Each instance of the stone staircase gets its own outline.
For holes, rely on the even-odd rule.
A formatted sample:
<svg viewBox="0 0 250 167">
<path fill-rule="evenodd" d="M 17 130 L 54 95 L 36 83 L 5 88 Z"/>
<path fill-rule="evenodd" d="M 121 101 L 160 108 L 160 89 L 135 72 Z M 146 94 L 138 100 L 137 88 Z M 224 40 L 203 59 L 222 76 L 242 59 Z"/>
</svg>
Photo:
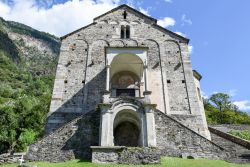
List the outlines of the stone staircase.
<svg viewBox="0 0 250 167">
<path fill-rule="evenodd" d="M 238 154 L 237 155 L 236 157 L 231 159 L 230 162 L 237 163 L 250 163 L 250 151 L 246 151 L 248 152 L 242 152 Z"/>
<path fill-rule="evenodd" d="M 157 135 L 157 145 L 161 151 L 161 155 L 168 156 L 176 156 L 180 157 L 181 153 L 186 153 L 187 155 L 191 155 L 195 158 L 222 159 L 236 163 L 250 163 L 250 142 L 231 135 L 212 127 L 209 127 L 211 134 L 212 141 L 208 140 L 174 119 L 164 114 L 160 111 L 155 111 L 155 116 Z M 91 111 L 93 112 L 86 113 L 65 124 L 55 131 L 45 136 L 30 146 L 27 155 L 28 160 L 43 161 L 49 161 L 56 162 L 68 160 L 76 158 L 81 159 L 91 159 L 91 151 L 90 146 L 98 146 L 99 134 L 100 111 Z"/>
<path fill-rule="evenodd" d="M 226 133 L 228 130 L 228 128 L 226 127 L 219 127 L 221 128 L 211 127 L 210 125 L 209 129 L 211 134 L 211 138 L 213 142 L 230 151 L 235 152 L 235 155 L 231 157 L 228 161 L 235 163 L 250 163 L 250 142 L 248 141 Z"/>
<path fill-rule="evenodd" d="M 33 161 L 43 161 L 56 162 L 60 162 L 77 158 L 78 159 L 89 159 L 91 156 L 91 151 L 90 146 L 98 145 L 99 124 L 100 120 L 99 119 L 99 114 L 100 116 L 99 109 L 95 111 L 91 111 L 80 116 L 74 119 L 67 123 L 66 123 L 55 131 L 48 134 L 36 142 L 30 145 L 27 155 L 27 159 Z"/>
</svg>

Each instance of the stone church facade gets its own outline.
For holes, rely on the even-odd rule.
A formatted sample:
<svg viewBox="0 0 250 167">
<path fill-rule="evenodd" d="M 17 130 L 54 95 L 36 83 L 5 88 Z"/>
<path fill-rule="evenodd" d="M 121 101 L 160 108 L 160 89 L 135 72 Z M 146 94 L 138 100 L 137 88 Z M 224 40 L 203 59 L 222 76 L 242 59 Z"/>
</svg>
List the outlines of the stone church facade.
<svg viewBox="0 0 250 167">
<path fill-rule="evenodd" d="M 62 42 L 50 109 L 46 126 L 46 136 L 30 147 L 28 157 L 33 160 L 60 161 L 75 158 L 92 158 L 92 162 L 117 162 L 122 159 L 118 151 L 126 151 L 125 147 L 151 148 L 160 155 L 179 156 L 191 156 L 201 158 L 223 159 L 227 157 L 227 151 L 211 141 L 211 137 L 208 128 L 200 92 L 201 88 L 199 83 L 201 76 L 198 72 L 192 69 L 188 48 L 189 40 L 157 25 L 157 20 L 145 15 L 127 5 L 123 5 L 95 18 L 92 24 L 88 25 L 62 37 Z M 151 153 L 142 149 L 143 155 Z"/>
<path fill-rule="evenodd" d="M 62 43 L 54 87 L 52 99 L 46 131 L 49 133 L 66 121 L 61 115 L 65 114 L 69 115 L 86 113 L 94 109 L 99 105 L 101 106 L 103 115 L 103 124 L 107 125 L 106 121 L 112 124 L 120 107 L 114 107 L 125 97 L 132 98 L 141 103 L 146 104 L 142 112 L 137 112 L 136 107 L 133 109 L 137 115 L 132 116 L 136 124 L 138 129 L 148 125 L 147 121 L 154 120 L 153 115 L 148 117 L 149 114 L 140 115 L 140 113 L 153 113 L 154 107 L 167 115 L 172 115 L 181 120 L 182 123 L 203 136 L 210 139 L 204 112 L 202 101 L 200 97 L 199 75 L 197 72 L 193 72 L 188 51 L 188 39 L 171 32 L 157 25 L 156 20 L 140 13 L 129 7 L 119 7 L 94 19 L 94 22 L 88 26 L 62 37 Z M 110 118 L 106 118 L 105 113 L 112 113 Z M 152 131 L 155 128 L 152 121 Z M 105 129 L 101 128 L 105 134 Z M 113 145 L 112 142 L 107 145 Z"/>
</svg>

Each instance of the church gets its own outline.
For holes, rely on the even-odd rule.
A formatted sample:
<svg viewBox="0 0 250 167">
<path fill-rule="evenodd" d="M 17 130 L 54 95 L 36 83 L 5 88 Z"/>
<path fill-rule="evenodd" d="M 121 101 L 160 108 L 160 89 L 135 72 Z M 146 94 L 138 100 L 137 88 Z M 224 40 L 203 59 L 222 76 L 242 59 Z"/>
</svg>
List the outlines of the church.
<svg viewBox="0 0 250 167">
<path fill-rule="evenodd" d="M 50 109 L 47 120 L 44 137 L 30 146 L 28 156 L 30 160 L 63 161 L 76 158 L 89 159 L 97 163 L 131 163 L 136 164 L 146 162 L 150 163 L 159 162 L 159 156 L 168 156 L 216 159 L 224 159 L 228 157 L 228 151 L 212 141 L 206 120 L 201 94 L 200 81 L 202 77 L 197 71 L 192 68 L 188 47 L 189 39 L 168 30 L 158 25 L 157 20 L 142 13 L 126 5 L 121 5 L 95 18 L 92 23 L 66 35 L 61 38 L 61 46 Z"/>
</svg>

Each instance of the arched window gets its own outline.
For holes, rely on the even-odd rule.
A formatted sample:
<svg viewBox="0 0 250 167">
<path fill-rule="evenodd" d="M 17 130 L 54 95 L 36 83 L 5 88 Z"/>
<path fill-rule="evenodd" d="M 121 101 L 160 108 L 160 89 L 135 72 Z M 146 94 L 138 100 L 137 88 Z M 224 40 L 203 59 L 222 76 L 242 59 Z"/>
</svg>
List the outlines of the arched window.
<svg viewBox="0 0 250 167">
<path fill-rule="evenodd" d="M 130 38 L 130 26 L 128 24 L 126 27 L 126 38 Z"/>
<path fill-rule="evenodd" d="M 122 39 L 126 38 L 130 38 L 130 26 L 128 25 L 126 25 L 126 28 L 123 24 L 121 27 L 121 37 Z"/>
<path fill-rule="evenodd" d="M 121 28 L 121 37 L 122 39 L 125 38 L 125 26 L 122 25 Z"/>
</svg>

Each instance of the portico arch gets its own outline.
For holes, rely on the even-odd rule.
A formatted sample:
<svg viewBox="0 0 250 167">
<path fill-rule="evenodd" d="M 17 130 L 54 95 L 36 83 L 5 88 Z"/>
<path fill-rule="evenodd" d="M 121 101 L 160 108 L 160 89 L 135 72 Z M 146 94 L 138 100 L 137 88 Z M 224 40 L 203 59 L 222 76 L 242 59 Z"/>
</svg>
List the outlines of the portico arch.
<svg viewBox="0 0 250 167">
<path fill-rule="evenodd" d="M 141 92 L 140 88 L 142 88 L 140 83 L 143 83 L 143 77 L 144 77 L 143 73 L 143 69 L 144 67 L 142 59 L 136 55 L 131 53 L 123 53 L 116 55 L 112 60 L 112 61 L 110 65 L 110 81 L 111 95 L 112 97 L 125 96 L 139 97 L 141 96 L 140 92 Z"/>
<path fill-rule="evenodd" d="M 117 146 L 128 146 L 135 147 L 140 146 L 142 145 L 141 136 L 141 125 L 142 127 L 138 113 L 137 113 L 132 110 L 130 110 L 124 109 L 126 110 L 122 110 L 117 114 L 116 114 L 113 125 L 114 145 Z"/>
<path fill-rule="evenodd" d="M 125 96 L 142 97 L 144 91 L 147 91 L 147 49 L 145 48 L 107 48 L 106 51 L 106 61 L 107 79 L 106 88 L 107 92 L 111 92 L 111 97 L 117 97 L 121 95 Z M 118 88 L 116 83 L 115 85 L 114 82 L 115 80 L 121 82 L 119 83 L 123 83 L 123 85 L 118 85 L 119 86 Z M 126 87 L 123 86 L 125 85 Z"/>
<path fill-rule="evenodd" d="M 100 146 L 132 146 L 147 147 L 156 146 L 155 125 L 154 120 L 154 116 L 153 112 L 155 106 L 150 104 L 143 104 L 137 100 L 132 101 L 128 99 L 120 99 L 113 102 L 112 105 L 102 104 L 100 106 L 102 115 L 101 118 L 100 144 Z M 126 139 L 122 139 L 122 137 L 126 138 L 130 142 L 123 141 Z M 126 137 L 130 135 L 131 139 Z M 128 127 L 130 131 L 126 131 Z M 122 134 L 122 136 L 118 135 Z"/>
</svg>

